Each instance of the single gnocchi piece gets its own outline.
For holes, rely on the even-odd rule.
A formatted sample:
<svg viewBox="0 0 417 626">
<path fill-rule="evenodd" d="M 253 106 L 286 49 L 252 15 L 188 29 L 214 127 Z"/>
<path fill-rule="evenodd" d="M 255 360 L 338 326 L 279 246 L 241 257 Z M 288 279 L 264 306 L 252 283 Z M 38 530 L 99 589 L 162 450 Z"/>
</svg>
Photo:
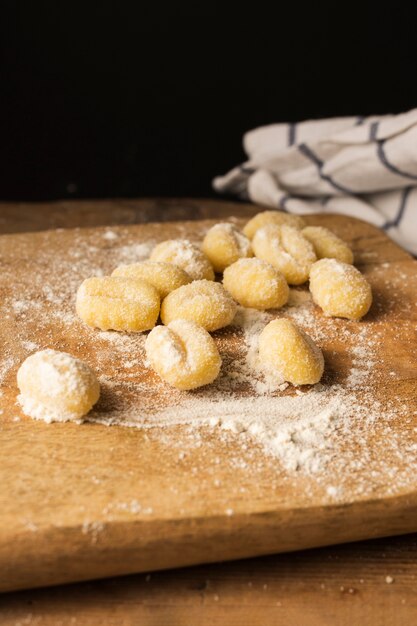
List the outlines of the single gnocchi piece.
<svg viewBox="0 0 417 626">
<path fill-rule="evenodd" d="M 42 419 L 47 422 L 60 421 L 79 420 L 90 411 L 99 398 L 100 388 L 98 381 L 92 369 L 84 362 L 66 353 L 50 349 L 46 349 L 33 354 L 24 361 L 17 372 L 17 381 L 20 392 L 18 399 L 25 414 L 36 419 Z"/>
<path fill-rule="evenodd" d="M 324 227 L 316 226 L 308 226 L 301 231 L 303 235 L 313 246 L 316 255 L 318 259 L 325 258 L 334 258 L 344 263 L 353 264 L 354 259 L 352 251 L 348 245 L 330 230 Z"/>
<path fill-rule="evenodd" d="M 352 265 L 333 259 L 326 258 L 318 261 L 311 266 L 310 279 L 310 290 L 314 302 L 321 307 L 324 313 L 329 316 L 357 320 L 363 317 L 369 310 L 372 303 L 372 291 L 368 282 L 361 272 Z"/>
<path fill-rule="evenodd" d="M 191 277 L 182 269 L 178 266 L 168 263 L 152 261 L 145 261 L 127 265 L 122 265 L 118 267 L 112 272 L 112 276 L 118 276 L 131 278 L 135 279 L 144 280 L 155 287 L 158 292 L 161 299 L 165 298 L 170 292 L 182 286 L 191 282 Z"/>
<path fill-rule="evenodd" d="M 183 269 L 190 276 L 192 280 L 214 280 L 214 270 L 209 260 L 199 247 L 195 244 L 187 240 L 166 240 L 156 245 L 152 251 L 150 256 L 150 260 L 171 263 Z"/>
<path fill-rule="evenodd" d="M 282 226 L 271 224 L 258 229 L 252 241 L 252 245 L 255 256 L 271 264 L 284 275 L 288 283 L 294 285 L 304 284 L 308 279 L 311 266 L 316 260 L 316 256 L 312 244 L 304 237 L 299 229 L 283 224 Z"/>
<path fill-rule="evenodd" d="M 219 223 L 210 228 L 204 238 L 202 245 L 202 249 L 212 264 L 215 271 L 219 273 L 236 261 L 241 258 L 246 258 L 252 256 L 251 244 L 248 238 L 244 235 L 231 223 Z"/>
<path fill-rule="evenodd" d="M 194 322 L 183 319 L 172 320 L 167 326 L 158 326 L 151 331 L 146 340 L 146 356 L 152 367 L 162 379 L 174 387 L 181 390 L 191 390 L 211 383 L 218 377 L 222 361 L 215 342 L 208 332 Z"/>
<path fill-rule="evenodd" d="M 256 258 L 241 259 L 231 265 L 224 271 L 223 284 L 226 289 L 239 304 L 246 307 L 262 310 L 273 308 L 279 308 L 287 303 L 289 295 L 289 287 L 282 273 L 266 262 Z"/>
<path fill-rule="evenodd" d="M 264 211 L 257 214 L 244 226 L 243 233 L 251 240 L 252 240 L 257 230 L 269 224 L 278 225 L 286 224 L 295 228 L 300 229 L 307 225 L 302 217 L 277 210 L 270 211 Z"/>
<path fill-rule="evenodd" d="M 324 358 L 321 350 L 305 332 L 299 328 L 290 320 L 282 318 L 271 321 L 264 329 L 259 338 L 259 358 L 262 365 L 271 373 L 276 373 L 278 378 L 295 385 L 315 384 L 320 381 L 324 370 Z"/>
<path fill-rule="evenodd" d="M 174 319 L 185 319 L 196 323 L 208 331 L 214 331 L 230 324 L 234 317 L 236 310 L 236 304 L 230 295 L 220 283 L 206 280 L 195 281 L 188 285 L 183 286 L 172 292 L 163 300 L 161 308 L 161 319 L 164 325 L 169 325 Z"/>
<path fill-rule="evenodd" d="M 157 290 L 152 285 L 145 281 L 137 279 L 118 276 L 108 276 L 104 277 L 92 277 L 83 281 L 78 290 L 76 300 L 76 311 L 83 321 L 90 326 L 104 330 L 112 330 L 134 332 L 149 330 L 155 326 L 160 310 L 160 298 Z"/>
</svg>

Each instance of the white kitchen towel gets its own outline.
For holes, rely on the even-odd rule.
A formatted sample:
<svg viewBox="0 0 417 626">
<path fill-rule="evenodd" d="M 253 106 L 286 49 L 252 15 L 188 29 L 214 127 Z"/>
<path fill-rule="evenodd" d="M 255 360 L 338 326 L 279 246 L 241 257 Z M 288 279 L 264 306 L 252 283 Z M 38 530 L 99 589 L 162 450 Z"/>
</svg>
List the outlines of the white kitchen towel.
<svg viewBox="0 0 417 626">
<path fill-rule="evenodd" d="M 245 134 L 244 147 L 248 160 L 225 175 L 214 179 L 213 186 L 218 192 L 233 194 L 261 205 L 281 209 L 295 214 L 324 212 L 350 215 L 370 222 L 385 230 L 393 239 L 413 253 L 417 255 L 417 108 L 403 114 L 365 117 L 345 117 L 286 124 L 274 124 L 258 128 Z"/>
</svg>

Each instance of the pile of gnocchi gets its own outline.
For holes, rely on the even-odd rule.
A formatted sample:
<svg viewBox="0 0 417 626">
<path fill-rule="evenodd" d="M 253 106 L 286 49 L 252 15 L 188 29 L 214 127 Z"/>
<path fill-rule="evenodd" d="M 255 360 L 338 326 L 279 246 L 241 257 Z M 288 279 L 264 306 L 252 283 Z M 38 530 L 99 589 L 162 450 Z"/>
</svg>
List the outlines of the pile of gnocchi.
<svg viewBox="0 0 417 626">
<path fill-rule="evenodd" d="M 157 244 L 147 261 L 117 267 L 110 276 L 87 278 L 79 287 L 76 298 L 76 312 L 86 324 L 94 328 L 127 332 L 149 332 L 145 345 L 148 362 L 161 379 L 179 390 L 191 390 L 212 383 L 220 374 L 222 359 L 211 333 L 232 323 L 238 305 L 258 310 L 279 309 L 287 303 L 291 285 L 300 285 L 308 281 L 313 300 L 326 315 L 358 320 L 368 312 L 372 302 L 371 288 L 364 276 L 353 265 L 353 255 L 348 245 L 327 228 L 307 226 L 301 217 L 277 211 L 263 211 L 247 222 L 242 233 L 233 223 L 219 223 L 208 230 L 200 246 L 187 240 L 170 240 Z M 96 375 L 87 364 L 66 353 L 47 349 L 31 355 L 22 364 L 17 374 L 20 404 L 27 415 L 47 421 L 80 421 L 99 399 L 100 389 Z M 321 379 L 324 369 L 323 353 L 311 338 L 290 319 L 280 317 L 267 324 L 259 335 L 259 364 L 280 383 L 287 382 L 297 385 L 315 384 Z"/>
<path fill-rule="evenodd" d="M 156 245 L 147 261 L 116 267 L 111 276 L 87 278 L 79 287 L 76 300 L 76 312 L 86 324 L 95 328 L 128 332 L 150 331 L 145 343 L 147 359 L 154 371 L 166 382 L 179 390 L 190 390 L 212 383 L 219 374 L 223 362 L 211 333 L 232 323 L 237 305 L 262 310 L 281 308 L 288 302 L 290 285 L 300 285 L 308 281 L 313 300 L 326 315 L 358 320 L 368 312 L 372 301 L 371 288 L 364 276 L 353 265 L 353 255 L 350 247 L 326 227 L 307 226 L 301 217 L 277 211 L 264 211 L 253 217 L 245 226 L 242 233 L 233 223 L 219 223 L 208 230 L 200 246 L 186 240 L 168 240 Z M 278 378 L 295 385 L 316 384 L 321 378 L 325 367 L 322 352 L 309 336 L 292 321 L 281 317 L 266 325 L 259 337 L 259 361 L 270 373 L 275 371 Z"/>
</svg>

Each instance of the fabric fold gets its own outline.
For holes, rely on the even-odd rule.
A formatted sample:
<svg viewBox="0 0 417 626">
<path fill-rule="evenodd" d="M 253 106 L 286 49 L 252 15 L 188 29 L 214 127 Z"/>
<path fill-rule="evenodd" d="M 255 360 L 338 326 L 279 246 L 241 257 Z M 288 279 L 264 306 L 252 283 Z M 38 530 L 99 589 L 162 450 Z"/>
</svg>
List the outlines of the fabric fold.
<svg viewBox="0 0 417 626">
<path fill-rule="evenodd" d="M 298 213 L 324 212 L 346 214 L 368 221 L 385 230 L 393 239 L 413 253 L 417 255 L 417 108 L 406 113 L 380 116 L 335 118 L 284 124 L 273 124 L 252 130 L 244 135 L 243 144 L 248 160 L 227 173 L 214 179 L 213 186 L 216 191 L 237 196 L 261 205 Z"/>
</svg>

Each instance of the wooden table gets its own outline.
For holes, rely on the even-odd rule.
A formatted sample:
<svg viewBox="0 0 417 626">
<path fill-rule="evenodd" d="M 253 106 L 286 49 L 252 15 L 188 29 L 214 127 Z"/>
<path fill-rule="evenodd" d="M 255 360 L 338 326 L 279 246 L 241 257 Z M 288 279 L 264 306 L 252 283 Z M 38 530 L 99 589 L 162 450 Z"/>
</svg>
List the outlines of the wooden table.
<svg viewBox="0 0 417 626">
<path fill-rule="evenodd" d="M 104 624 L 108 626 L 145 624 L 160 625 L 258 625 L 279 624 L 303 626 L 320 624 L 373 626 L 410 625 L 417 623 L 417 535 L 400 537 L 215 565 L 211 565 L 60 587 L 12 593 L 0 596 L 0 622 L 2 626 L 31 624 L 53 626 L 81 625 L 86 626 Z M 65 202 L 46 204 L 0 204 L 0 233 L 21 232 L 64 227 L 105 225 L 179 219 L 223 218 L 229 215 L 252 215 L 259 209 L 252 205 L 203 200 L 154 200 L 141 200 Z"/>
</svg>

